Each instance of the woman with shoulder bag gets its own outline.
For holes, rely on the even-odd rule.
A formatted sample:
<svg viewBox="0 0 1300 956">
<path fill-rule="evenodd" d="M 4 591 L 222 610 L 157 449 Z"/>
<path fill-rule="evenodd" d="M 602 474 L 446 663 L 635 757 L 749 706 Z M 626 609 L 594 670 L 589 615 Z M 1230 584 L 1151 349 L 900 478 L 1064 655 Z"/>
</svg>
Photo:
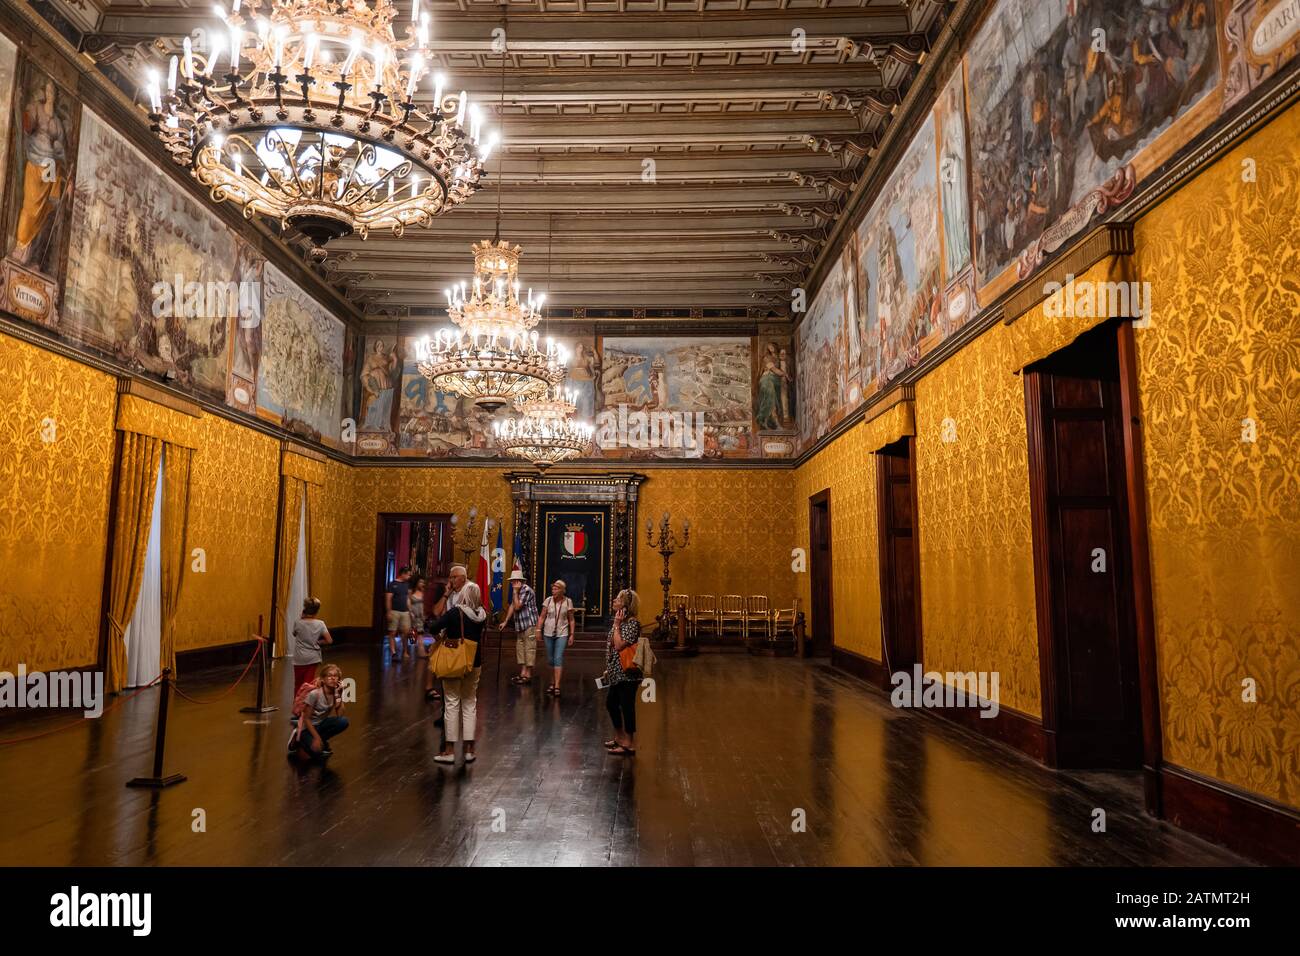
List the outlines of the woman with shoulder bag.
<svg viewBox="0 0 1300 956">
<path fill-rule="evenodd" d="M 636 695 L 643 676 L 636 664 L 636 651 L 641 639 L 641 628 L 637 615 L 639 611 L 639 599 L 635 591 L 629 589 L 619 592 L 613 603 L 615 614 L 608 641 L 606 678 L 608 685 L 606 702 L 615 733 L 613 738 L 604 742 L 609 754 L 619 756 L 635 756 L 635 705 Z"/>
<path fill-rule="evenodd" d="M 434 757 L 435 763 L 454 763 L 455 742 L 463 739 L 465 763 L 475 762 L 476 706 L 476 693 L 482 670 L 481 638 L 487 619 L 479 586 L 473 582 L 466 582 L 459 593 L 457 603 L 431 624 L 433 633 L 446 632 L 430 659 L 430 666 L 435 672 L 449 656 L 448 652 L 461 650 L 460 643 L 467 641 L 473 644 L 473 659 L 463 676 L 443 677 L 445 735 L 440 752 Z M 462 649 L 468 655 L 468 646 Z"/>
</svg>

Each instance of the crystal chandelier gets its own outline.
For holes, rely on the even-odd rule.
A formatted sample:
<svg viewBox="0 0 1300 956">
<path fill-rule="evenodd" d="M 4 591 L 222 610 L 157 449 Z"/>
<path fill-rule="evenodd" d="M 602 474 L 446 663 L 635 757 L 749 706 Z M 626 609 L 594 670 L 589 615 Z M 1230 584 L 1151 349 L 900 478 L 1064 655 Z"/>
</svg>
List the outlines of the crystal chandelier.
<svg viewBox="0 0 1300 956">
<path fill-rule="evenodd" d="M 496 421 L 493 426 L 497 441 L 509 455 L 528 461 L 542 470 L 552 465 L 581 455 L 589 448 L 594 432 L 593 425 L 574 421 L 572 417 L 576 409 L 576 393 L 556 386 L 543 395 L 515 402 L 522 417 Z"/>
<path fill-rule="evenodd" d="M 531 288 L 523 299 L 517 275 L 520 247 L 496 239 L 472 245 L 476 269 L 471 289 L 467 283 L 445 290 L 450 318 L 457 328 L 439 330 L 431 342 L 427 336 L 417 345 L 418 368 L 437 390 L 456 393 L 493 412 L 511 402 L 544 397 L 548 390 L 563 383 L 568 359 L 567 349 L 548 339 L 541 349 L 535 327 L 540 320 L 544 294 L 534 298 Z"/>
<path fill-rule="evenodd" d="M 392 23 L 397 13 L 389 0 L 234 0 L 231 11 L 215 7 L 226 29 L 210 31 L 206 54 L 194 50 L 186 37 L 182 57 L 171 57 L 165 91 L 156 72 L 148 80 L 151 126 L 179 165 L 187 166 L 216 202 L 230 201 L 241 207 L 246 218 L 261 215 L 301 232 L 313 242 L 312 257 L 323 260 L 327 241 L 356 233 L 364 239 L 371 230 L 390 230 L 399 237 L 408 226 L 427 225 L 435 216 L 466 201 L 478 190 L 495 137 L 481 139 L 481 117 L 464 92 L 449 96 L 443 75 L 433 76 L 433 106 L 428 112 L 415 106 L 414 95 L 426 69 L 431 20 L 415 0 L 405 39 L 397 41 Z"/>
</svg>

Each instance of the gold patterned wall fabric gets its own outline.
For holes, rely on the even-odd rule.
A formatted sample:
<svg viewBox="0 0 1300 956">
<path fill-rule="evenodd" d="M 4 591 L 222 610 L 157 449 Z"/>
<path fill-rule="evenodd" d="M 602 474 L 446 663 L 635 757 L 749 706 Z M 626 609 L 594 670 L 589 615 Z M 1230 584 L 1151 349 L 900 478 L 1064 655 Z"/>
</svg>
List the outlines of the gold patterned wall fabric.
<svg viewBox="0 0 1300 956">
<path fill-rule="evenodd" d="M 809 497 L 829 488 L 830 492 L 834 646 L 879 662 L 882 658 L 880 621 L 881 613 L 876 474 L 876 460 L 868 446 L 869 430 L 864 424 L 855 425 L 795 470 L 794 479 L 795 547 L 809 549 Z M 810 615 L 811 585 L 810 570 L 796 576 L 802 610 Z"/>
<path fill-rule="evenodd" d="M 661 611 L 663 557 L 646 542 L 645 522 L 652 517 L 657 526 L 665 510 L 671 513 L 673 530 L 680 536 L 683 518 L 691 520 L 690 545 L 671 558 L 672 594 L 767 595 L 771 607 L 789 607 L 795 594 L 796 576 L 791 567 L 795 533 L 789 470 L 644 469 L 648 479 L 640 490 L 637 536 L 636 589 L 642 601 L 642 622 L 648 624 Z"/>
<path fill-rule="evenodd" d="M 1295 209 L 1300 190 L 1300 107 L 1292 107 L 1138 222 L 1136 238 L 1138 276 L 1152 283 L 1153 309 L 1149 327 L 1136 330 L 1165 760 L 1294 807 L 1300 805 L 1300 218 Z M 1256 702 L 1243 701 L 1245 681 L 1254 681 Z"/>
<path fill-rule="evenodd" d="M 197 449 L 202 439 L 202 415 L 194 416 L 131 394 L 122 394 L 119 400 L 116 423 L 117 429 L 158 438 L 178 446 Z"/>
<path fill-rule="evenodd" d="M 925 669 L 942 672 L 999 671 L 1001 705 L 1029 715 L 1042 715 L 1032 551 L 1026 425 L 1022 378 L 1010 371 L 1013 346 L 1008 327 L 997 324 L 915 384 L 917 498 L 923 654 Z"/>
<path fill-rule="evenodd" d="M 12 337 L 0 335 L 0 669 L 14 672 L 21 662 L 31 671 L 90 665 L 97 660 L 111 479 L 115 448 L 114 417 L 117 397 L 115 378 Z"/>
<path fill-rule="evenodd" d="M 915 436 L 915 424 L 914 407 L 911 401 L 901 400 L 877 416 L 863 423 L 862 427 L 864 431 L 863 439 L 866 449 L 870 452 L 874 452 L 907 436 Z"/>
<path fill-rule="evenodd" d="M 200 439 L 191 467 L 191 500 L 187 563 L 176 625 L 176 651 L 247 641 L 256 630 L 259 614 L 264 616 L 264 633 L 269 633 L 279 475 L 280 441 L 216 415 L 205 415 L 200 421 Z M 201 548 L 204 571 L 196 571 L 195 548 Z"/>
<path fill-rule="evenodd" d="M 1133 285 L 1132 260 L 1126 256 L 1108 256 L 1095 264 L 1073 280 L 1054 290 L 1052 294 L 1017 318 L 1009 327 L 1009 359 L 1007 371 L 1016 372 L 1066 347 L 1087 331 L 1114 318 L 1135 318 L 1144 298 L 1139 287 Z"/>
</svg>

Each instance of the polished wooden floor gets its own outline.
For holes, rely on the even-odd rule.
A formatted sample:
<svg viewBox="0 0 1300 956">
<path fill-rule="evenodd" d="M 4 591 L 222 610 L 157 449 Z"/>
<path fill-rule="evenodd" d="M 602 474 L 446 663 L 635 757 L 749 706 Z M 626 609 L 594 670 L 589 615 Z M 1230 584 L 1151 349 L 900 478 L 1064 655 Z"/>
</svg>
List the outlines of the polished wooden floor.
<svg viewBox="0 0 1300 956">
<path fill-rule="evenodd" d="M 283 710 L 261 725 L 237 708 L 251 701 L 247 685 L 216 704 L 173 703 L 166 771 L 186 773 L 189 781 L 159 793 L 127 789 L 124 781 L 149 772 L 157 691 L 149 691 L 103 718 L 42 739 L 0 748 L 0 862 L 7 865 L 290 865 L 316 863 L 402 865 L 1218 865 L 1244 862 L 1228 852 L 1143 815 L 1136 780 L 1112 775 L 1055 774 L 940 719 L 892 708 L 883 694 L 820 663 L 716 654 L 661 664 L 654 703 L 638 703 L 641 748 L 635 758 L 610 758 L 600 744 L 610 731 L 602 695 L 590 680 L 602 665 L 596 655 L 572 659 L 562 702 L 544 700 L 541 681 L 521 690 L 508 682 L 513 652 L 497 679 L 495 651 L 488 651 L 480 694 L 479 760 L 471 766 L 432 763 L 440 739 L 413 663 L 390 665 L 381 649 L 345 645 L 329 656 L 357 680 L 358 702 L 327 766 L 294 767 L 284 756 L 289 724 Z M 189 678 L 184 686 L 194 696 L 218 694 L 239 671 L 221 670 Z M 0 720 L 0 740 L 34 733 L 68 719 Z M 283 706 L 290 700 L 288 667 L 275 666 L 275 696 Z M 1093 833 L 1094 807 L 1106 810 L 1107 832 Z M 191 829 L 197 807 L 206 812 L 206 833 Z M 805 812 L 806 832 L 791 829 L 797 811 Z"/>
</svg>

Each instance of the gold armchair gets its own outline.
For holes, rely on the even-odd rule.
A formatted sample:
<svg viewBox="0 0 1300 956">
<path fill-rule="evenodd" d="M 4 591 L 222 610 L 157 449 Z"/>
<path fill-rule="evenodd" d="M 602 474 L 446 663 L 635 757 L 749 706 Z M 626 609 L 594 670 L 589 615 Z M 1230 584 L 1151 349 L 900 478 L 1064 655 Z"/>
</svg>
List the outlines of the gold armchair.
<svg viewBox="0 0 1300 956">
<path fill-rule="evenodd" d="M 719 625 L 718 608 L 716 596 L 709 594 L 694 595 L 691 607 L 690 620 L 692 637 L 697 636 L 702 626 L 708 626 L 716 636 L 719 632 Z"/>
<path fill-rule="evenodd" d="M 772 640 L 773 620 L 768 597 L 764 595 L 751 595 L 746 598 L 745 607 L 745 614 L 747 634 L 754 634 L 756 629 L 767 640 Z"/>
<path fill-rule="evenodd" d="M 743 640 L 747 635 L 747 624 L 745 602 L 741 595 L 729 594 L 721 596 L 718 614 L 718 629 L 719 637 L 725 637 L 729 631 L 734 630 L 738 632 Z"/>
</svg>

